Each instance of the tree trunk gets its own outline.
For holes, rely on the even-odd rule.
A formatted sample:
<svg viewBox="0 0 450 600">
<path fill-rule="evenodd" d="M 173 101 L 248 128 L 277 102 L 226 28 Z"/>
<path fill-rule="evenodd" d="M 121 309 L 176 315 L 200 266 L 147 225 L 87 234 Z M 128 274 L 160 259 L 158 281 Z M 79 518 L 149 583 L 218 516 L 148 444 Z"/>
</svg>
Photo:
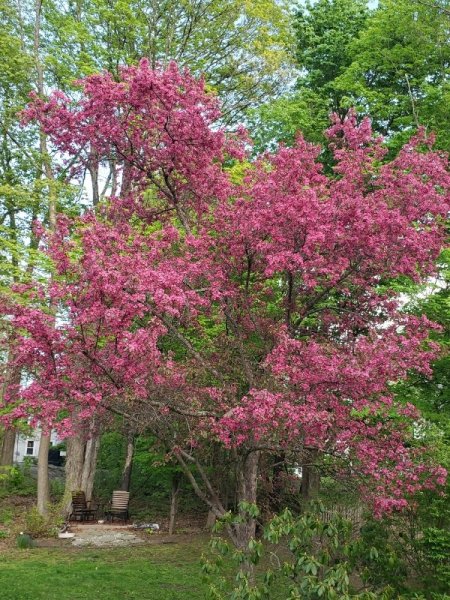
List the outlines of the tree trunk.
<svg viewBox="0 0 450 600">
<path fill-rule="evenodd" d="M 256 536 L 256 518 L 250 516 L 240 503 L 252 504 L 256 504 L 257 500 L 257 484 L 260 453 L 256 451 L 248 453 L 243 459 L 238 474 L 238 487 L 237 491 L 238 509 L 239 516 L 242 517 L 242 522 L 233 525 L 233 532 L 237 548 L 245 552 L 248 548 L 248 543 Z"/>
<path fill-rule="evenodd" d="M 87 440 L 85 447 L 81 483 L 81 489 L 85 491 L 86 498 L 89 502 L 92 498 L 92 497 L 97 460 L 98 452 L 100 444 L 100 435 L 96 434 Z"/>
<path fill-rule="evenodd" d="M 39 513 L 45 517 L 48 513 L 48 505 L 50 502 L 50 495 L 48 471 L 48 456 L 50 445 L 50 435 L 43 432 L 41 433 L 38 457 L 38 468 L 37 491 L 37 508 Z"/>
<path fill-rule="evenodd" d="M 132 467 L 134 451 L 134 435 L 129 434 L 127 438 L 127 449 L 125 461 L 122 473 L 121 486 L 121 490 L 126 491 L 130 490 Z"/>
<path fill-rule="evenodd" d="M 228 461 L 227 452 L 225 448 L 219 446 L 218 451 L 214 452 L 213 461 L 214 459 L 213 465 L 217 465 L 216 475 L 218 478 L 217 486 L 219 490 L 220 495 L 223 507 L 227 510 L 235 506 L 235 492 L 236 484 L 233 470 L 229 468 Z M 221 469 L 220 466 L 226 467 Z"/>
<path fill-rule="evenodd" d="M 236 488 L 235 475 L 233 470 L 229 464 L 229 458 L 225 449 L 220 444 L 213 444 L 210 462 L 212 467 L 211 482 L 215 489 L 217 489 L 221 504 L 225 510 L 235 510 L 237 504 L 236 497 Z M 206 519 L 205 528 L 211 530 L 215 524 L 217 519 L 217 514 L 209 508 Z"/>
<path fill-rule="evenodd" d="M 122 173 L 122 177 L 120 189 L 120 196 L 126 196 L 131 190 L 132 181 L 131 172 L 131 164 L 126 160 L 123 165 Z"/>
<path fill-rule="evenodd" d="M 0 466 L 11 466 L 14 461 L 14 452 L 16 436 L 17 432 L 15 428 L 4 428 L 1 449 L 0 462 Z"/>
<path fill-rule="evenodd" d="M 91 177 L 92 191 L 92 200 L 94 208 L 98 205 L 100 199 L 99 190 L 99 175 L 98 160 L 95 152 L 91 151 L 88 169 Z"/>
<path fill-rule="evenodd" d="M 111 160 L 110 162 L 111 176 L 112 180 L 111 185 L 111 197 L 115 197 L 117 192 L 118 183 L 117 170 L 116 164 L 114 160 Z"/>
<path fill-rule="evenodd" d="M 82 489 L 82 477 L 84 457 L 85 447 L 85 441 L 81 435 L 76 435 L 66 439 L 66 461 L 65 465 L 66 481 L 66 492 L 69 491 L 69 496 L 72 491 L 78 491 Z"/>
<path fill-rule="evenodd" d="M 318 495 L 320 488 L 320 472 L 316 464 L 318 459 L 319 454 L 317 450 L 311 450 L 307 459 L 302 466 L 301 496 L 306 503 Z"/>
<path fill-rule="evenodd" d="M 212 529 L 216 522 L 216 516 L 212 510 L 208 510 L 205 527 L 210 530 Z"/>
<path fill-rule="evenodd" d="M 238 456 L 236 451 L 236 473 L 237 490 L 236 497 L 238 505 L 239 522 L 233 523 L 226 528 L 233 543 L 237 549 L 247 552 L 249 543 L 256 533 L 256 519 L 246 509 L 245 505 L 255 505 L 257 500 L 257 487 L 260 455 L 260 451 L 250 451 L 244 455 Z M 183 450 L 179 450 L 175 455 L 183 471 L 198 497 L 206 503 L 213 514 L 218 518 L 224 516 L 226 512 L 221 500 L 211 483 L 204 469 L 197 459 Z M 203 490 L 186 461 L 194 465 L 204 486 Z M 252 576 L 252 566 L 250 561 L 245 561 L 244 569 Z"/>
<path fill-rule="evenodd" d="M 178 495 L 180 491 L 181 477 L 181 473 L 174 473 L 172 477 L 172 482 L 171 497 L 169 519 L 169 535 L 173 534 L 177 509 Z"/>
<path fill-rule="evenodd" d="M 5 398 L 5 394 L 8 393 L 9 399 L 12 402 L 17 396 L 17 391 L 20 385 L 21 377 L 21 370 L 14 366 L 14 353 L 13 346 L 11 343 L 8 355 L 8 360 L 5 369 L 5 378 L 2 386 L 0 399 L 3 401 Z M 13 427 L 5 427 L 3 430 L 3 435 L 1 444 L 0 461 L 0 466 L 12 466 L 14 461 L 14 452 L 17 430 Z"/>
<path fill-rule="evenodd" d="M 100 442 L 100 436 L 98 433 L 92 434 L 90 438 L 86 440 L 84 435 L 80 433 L 67 439 L 66 445 L 67 449 L 67 455 L 65 468 L 66 476 L 65 492 L 64 513 L 68 515 L 71 509 L 71 504 L 72 492 L 77 491 L 85 491 L 86 499 L 91 501 L 95 475 L 97 458 Z"/>
<path fill-rule="evenodd" d="M 39 513 L 43 515 L 47 514 L 47 506 L 50 501 L 48 467 L 48 453 L 50 446 L 50 434 L 46 434 L 42 433 L 41 435 L 38 459 L 37 505 Z M 56 227 L 56 193 L 54 183 L 54 177 L 48 153 L 47 140 L 45 133 L 41 130 L 39 134 L 40 147 L 42 166 L 46 181 L 49 193 L 49 226 L 51 231 L 54 231 Z M 42 98 L 44 95 L 44 74 L 43 65 L 40 59 L 40 31 L 42 11 L 42 0 L 36 0 L 35 9 L 34 38 L 34 55 L 37 78 L 37 89 L 38 93 Z"/>
</svg>

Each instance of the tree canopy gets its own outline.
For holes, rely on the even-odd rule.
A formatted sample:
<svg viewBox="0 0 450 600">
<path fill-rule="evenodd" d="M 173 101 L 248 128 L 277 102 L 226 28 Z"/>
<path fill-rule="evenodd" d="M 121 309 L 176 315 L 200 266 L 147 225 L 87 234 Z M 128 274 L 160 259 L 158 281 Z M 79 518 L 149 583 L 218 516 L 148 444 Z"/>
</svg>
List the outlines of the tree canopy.
<svg viewBox="0 0 450 600">
<path fill-rule="evenodd" d="M 389 383 L 406 377 L 411 368 L 427 374 L 436 348 L 432 342 L 426 343 L 430 321 L 403 314 L 388 282 L 402 275 L 420 281 L 434 272 L 434 263 L 443 244 L 450 183 L 445 158 L 421 147 L 431 142 L 421 133 L 410 141 L 393 161 L 379 165 L 386 151 L 372 135 L 368 119 L 358 125 L 352 113 L 341 123 L 337 116 L 328 133 L 337 177 L 325 177 L 317 160 L 319 149 L 298 137 L 296 145 L 257 160 L 240 184 L 233 183 L 224 167 L 225 161 L 245 158 L 244 138 L 231 136 L 213 124 L 221 117 L 215 98 L 204 91 L 204 84 L 171 64 L 166 70 L 153 70 L 146 59 L 136 67 L 122 68 L 120 82 L 108 74 L 90 76 L 84 81 L 81 99 L 75 103 L 58 91 L 46 102 L 37 97 L 26 111 L 26 119 L 37 119 L 53 144 L 83 167 L 94 153 L 100 162 L 114 160 L 121 166 L 122 194 L 72 223 L 62 216 L 48 242 L 57 275 L 48 285 L 20 289 L 31 297 L 31 305 L 7 305 L 20 338 L 16 364 L 33 374 L 33 380 L 13 395 L 20 398 L 9 418 L 28 415 L 70 433 L 72 412 L 87 419 L 100 410 L 127 414 L 166 439 L 185 468 L 203 438 L 255 455 L 262 449 L 320 450 L 350 461 L 372 493 L 378 511 L 406 505 L 409 494 L 442 481 L 444 472 L 421 461 L 423 449 L 414 439 L 410 418 L 417 415 L 412 405 L 397 405 Z M 61 312 L 60 324 L 38 304 L 46 294 Z M 218 513 L 222 508 L 207 489 L 205 497 Z M 181 424 L 191 423 L 182 435 Z"/>
</svg>

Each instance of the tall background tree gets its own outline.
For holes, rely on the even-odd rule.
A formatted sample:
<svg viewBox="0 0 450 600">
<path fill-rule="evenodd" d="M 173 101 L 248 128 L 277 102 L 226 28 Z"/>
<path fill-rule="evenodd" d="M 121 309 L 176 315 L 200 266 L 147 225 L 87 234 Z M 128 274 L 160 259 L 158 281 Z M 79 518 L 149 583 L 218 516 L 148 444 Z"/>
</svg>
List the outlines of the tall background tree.
<svg viewBox="0 0 450 600">
<path fill-rule="evenodd" d="M 450 126 L 447 109 L 449 96 L 450 50 L 449 32 L 450 24 L 449 4 L 445 1 L 439 3 L 415 1 L 409 2 L 387 0 L 381 3 L 351 46 L 352 62 L 347 71 L 338 78 L 336 84 L 343 94 L 347 94 L 346 104 L 355 106 L 358 111 L 371 115 L 376 130 L 389 138 L 394 150 L 421 124 L 436 132 L 438 147 L 450 149 L 448 133 Z"/>
<path fill-rule="evenodd" d="M 386 137 L 394 153 L 417 128 L 420 123 L 436 133 L 438 147 L 448 149 L 448 86 L 450 62 L 449 49 L 449 35 L 450 9 L 447 1 L 433 2 L 389 0 L 379 2 L 376 8 L 369 9 L 366 3 L 354 0 L 321 0 L 298 8 L 294 20 L 297 44 L 296 61 L 300 72 L 295 89 L 288 94 L 255 110 L 250 121 L 257 132 L 256 140 L 259 150 L 280 140 L 292 143 L 297 130 L 302 130 L 310 141 L 318 141 L 330 111 L 336 111 L 342 118 L 352 105 L 360 115 L 370 115 L 375 130 Z"/>
<path fill-rule="evenodd" d="M 336 83 L 352 63 L 355 56 L 353 46 L 360 33 L 365 28 L 370 13 L 367 7 L 367 3 L 362 0 L 320 0 L 313 3 L 307 2 L 297 7 L 293 22 L 295 30 L 296 48 L 295 57 L 299 73 L 295 87 L 289 94 L 276 100 L 272 99 L 261 108 L 256 108 L 251 117 L 252 131 L 256 131 L 256 142 L 258 150 L 281 140 L 291 144 L 299 130 L 311 141 L 324 141 L 323 132 L 327 127 L 330 113 L 336 112 L 343 118 L 348 111 L 347 91 Z"/>
</svg>

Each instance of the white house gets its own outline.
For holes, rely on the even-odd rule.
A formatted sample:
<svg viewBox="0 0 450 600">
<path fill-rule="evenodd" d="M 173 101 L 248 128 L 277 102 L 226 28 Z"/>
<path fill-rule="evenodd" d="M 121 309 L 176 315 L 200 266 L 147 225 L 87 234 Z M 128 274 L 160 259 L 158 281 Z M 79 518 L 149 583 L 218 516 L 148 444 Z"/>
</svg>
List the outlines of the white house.
<svg viewBox="0 0 450 600">
<path fill-rule="evenodd" d="M 38 457 L 39 448 L 41 433 L 41 429 L 37 428 L 25 435 L 23 434 L 17 434 L 16 437 L 14 453 L 14 463 L 22 463 L 25 457 L 30 457 L 28 458 Z M 61 441 L 57 436 L 56 432 L 52 431 L 51 436 L 51 445 L 57 445 Z"/>
</svg>

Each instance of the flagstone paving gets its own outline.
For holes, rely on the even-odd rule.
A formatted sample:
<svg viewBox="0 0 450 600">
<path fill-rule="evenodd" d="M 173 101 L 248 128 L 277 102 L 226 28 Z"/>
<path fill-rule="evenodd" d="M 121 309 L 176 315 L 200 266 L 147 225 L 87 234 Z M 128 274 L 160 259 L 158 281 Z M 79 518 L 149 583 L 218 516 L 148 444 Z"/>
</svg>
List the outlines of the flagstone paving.
<svg viewBox="0 0 450 600">
<path fill-rule="evenodd" d="M 145 543 L 145 538 L 134 531 L 131 526 L 104 524 L 88 524 L 84 525 L 80 524 L 70 528 L 71 532 L 75 533 L 75 537 L 71 539 L 71 544 L 78 547 L 85 546 L 104 547 L 127 546 Z"/>
</svg>

